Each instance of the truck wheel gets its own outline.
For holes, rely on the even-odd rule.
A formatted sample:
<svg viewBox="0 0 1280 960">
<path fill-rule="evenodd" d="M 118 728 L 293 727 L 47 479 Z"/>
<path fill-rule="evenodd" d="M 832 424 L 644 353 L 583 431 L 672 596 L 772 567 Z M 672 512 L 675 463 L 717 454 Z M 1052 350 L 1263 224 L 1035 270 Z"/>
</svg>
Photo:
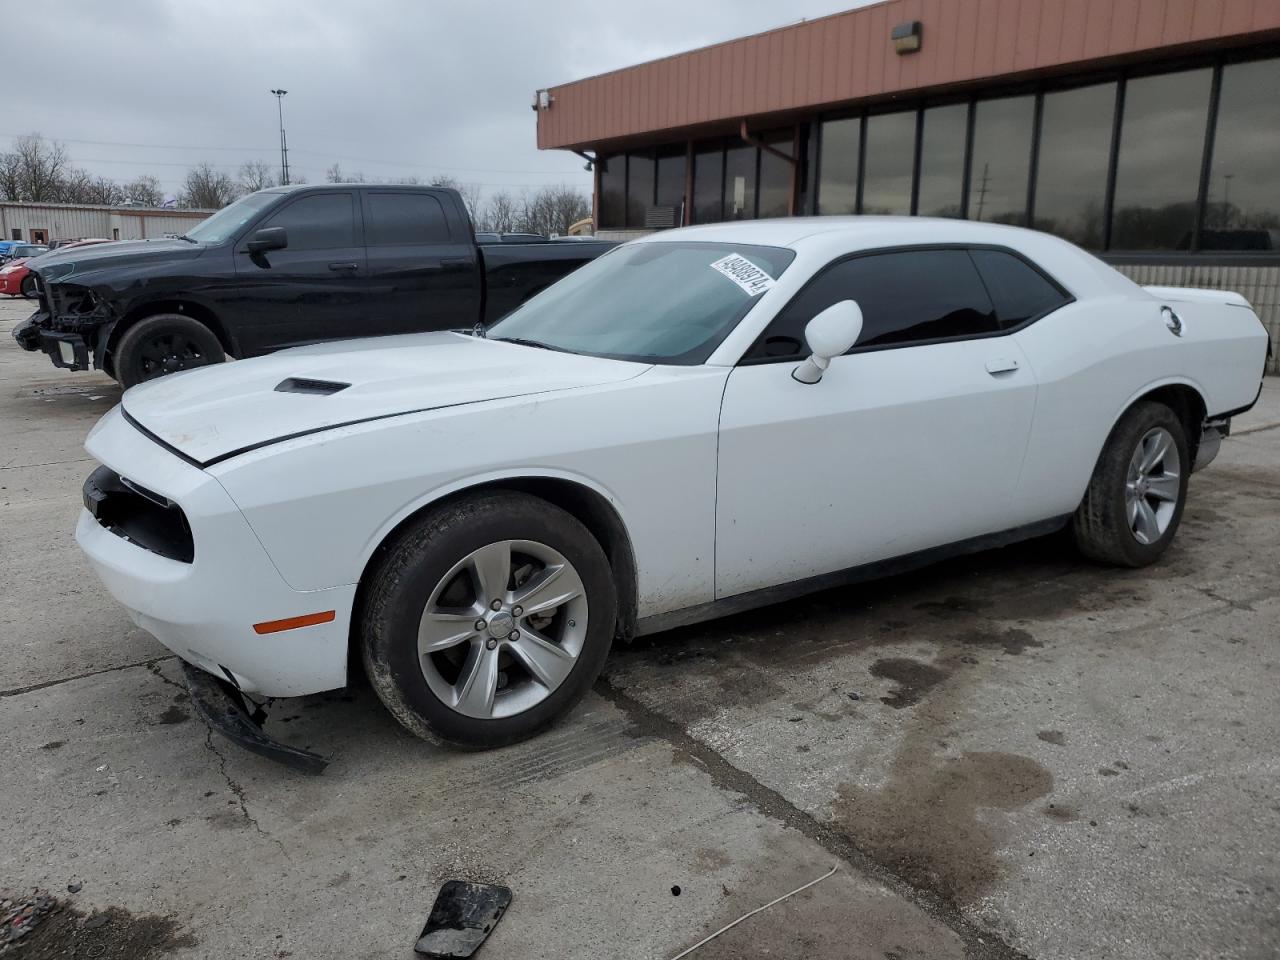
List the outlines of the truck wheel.
<svg viewBox="0 0 1280 960">
<path fill-rule="evenodd" d="M 179 314 L 158 314 L 137 322 L 124 333 L 115 349 L 114 368 L 117 381 L 125 388 L 174 372 L 224 362 L 225 354 L 217 336 L 200 322 Z"/>
<path fill-rule="evenodd" d="M 34 299 L 37 295 L 35 277 L 29 274 L 22 280 L 20 287 L 21 295 L 28 299 Z"/>
<path fill-rule="evenodd" d="M 1187 492 L 1187 479 L 1191 464 L 1184 426 L 1172 410 L 1160 403 L 1145 401 L 1134 405 L 1117 423 L 1099 459 L 1084 498 L 1074 516 L 1073 527 L 1077 547 L 1087 556 L 1098 561 L 1129 567 L 1147 566 L 1159 558 L 1171 543 L 1179 525 Z"/>
<path fill-rule="evenodd" d="M 575 517 L 545 501 L 517 492 L 496 491 L 473 496 L 429 511 L 410 525 L 383 554 L 372 572 L 362 618 L 363 658 L 369 680 L 380 699 L 401 724 L 418 736 L 474 749 L 498 747 L 529 738 L 580 701 L 603 668 L 615 628 L 616 592 L 609 563 L 599 543 Z"/>
</svg>

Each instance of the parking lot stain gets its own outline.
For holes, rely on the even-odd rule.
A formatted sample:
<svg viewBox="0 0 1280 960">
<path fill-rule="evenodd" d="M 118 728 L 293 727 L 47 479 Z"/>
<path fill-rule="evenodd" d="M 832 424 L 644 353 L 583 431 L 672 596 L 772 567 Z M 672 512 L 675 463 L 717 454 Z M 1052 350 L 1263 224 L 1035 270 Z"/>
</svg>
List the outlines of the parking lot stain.
<svg viewBox="0 0 1280 960">
<path fill-rule="evenodd" d="M 189 714 L 176 705 L 171 705 L 154 721 L 158 725 L 170 725 L 182 723 L 190 719 Z"/>
<path fill-rule="evenodd" d="M 1049 803 L 1042 811 L 1047 817 L 1064 822 L 1070 822 L 1078 819 L 1079 815 L 1078 811 L 1074 806 L 1061 804 Z"/>
<path fill-rule="evenodd" d="M 869 668 L 869 672 L 876 677 L 893 681 L 897 686 L 886 696 L 880 698 L 881 702 L 895 709 L 900 709 L 915 705 L 934 687 L 950 676 L 949 672 L 931 664 L 909 658 L 883 658 L 878 660 Z"/>
<path fill-rule="evenodd" d="M 949 596 L 940 601 L 928 601 L 916 604 L 914 609 L 924 612 L 941 619 L 952 619 L 969 616 L 980 612 L 992 606 L 992 601 L 971 597 Z"/>
<path fill-rule="evenodd" d="M 25 960 L 64 960 L 75 957 L 88 957 L 100 960 L 155 960 L 197 946 L 198 942 L 191 934 L 183 932 L 173 918 L 135 913 L 114 907 L 88 914 L 60 902 L 57 907 L 24 937 L 15 954 Z"/>
<path fill-rule="evenodd" d="M 1054 784 L 1051 773 L 1031 758 L 1002 752 L 967 752 L 951 757 L 920 756 L 908 751 L 899 754 L 886 783 L 876 789 L 842 784 L 832 811 L 871 857 L 912 884 L 934 890 L 947 899 L 962 905 L 973 902 L 1005 874 L 998 852 L 1003 845 L 999 820 L 988 811 L 1015 811 L 1049 794 Z"/>
<path fill-rule="evenodd" d="M 1055 730 L 1042 730 L 1037 733 L 1037 738 L 1042 741 L 1058 746 L 1065 746 L 1066 742 L 1065 734 L 1061 731 Z"/>
<path fill-rule="evenodd" d="M 1010 655 L 1019 655 L 1029 648 L 1041 648 L 1044 644 L 1037 640 L 1027 630 L 1016 628 L 1001 630 L 976 630 L 965 632 L 954 638 L 956 642 L 974 646 L 997 648 Z"/>
<path fill-rule="evenodd" d="M 65 745 L 67 741 L 59 740 L 55 740 L 44 744 L 39 748 L 42 750 L 55 750 Z"/>
</svg>

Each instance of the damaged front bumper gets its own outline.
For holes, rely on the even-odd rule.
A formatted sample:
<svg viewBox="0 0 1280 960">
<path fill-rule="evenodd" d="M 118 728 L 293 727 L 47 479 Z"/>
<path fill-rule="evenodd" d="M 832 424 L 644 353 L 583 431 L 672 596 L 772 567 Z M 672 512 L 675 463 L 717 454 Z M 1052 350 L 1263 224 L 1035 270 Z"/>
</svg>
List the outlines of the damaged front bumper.
<svg viewBox="0 0 1280 960">
<path fill-rule="evenodd" d="M 28 351 L 46 353 L 55 367 L 73 370 L 103 369 L 105 346 L 118 318 L 112 308 L 88 289 L 75 287 L 65 290 L 54 285 L 40 286 L 40 308 L 27 320 L 15 327 L 12 334 L 19 346 Z"/>
<path fill-rule="evenodd" d="M 277 741 L 265 733 L 261 725 L 266 713 L 260 706 L 251 711 L 245 697 L 228 681 L 217 677 L 182 660 L 182 668 L 193 708 L 212 729 L 245 749 L 303 772 L 316 775 L 323 772 L 329 761 L 318 754 Z"/>
<path fill-rule="evenodd" d="M 39 313 L 15 327 L 12 333 L 19 346 L 28 351 L 38 351 L 46 353 L 56 367 L 72 370 L 88 370 L 92 359 L 90 345 L 82 333 L 56 330 L 47 325 L 47 314 Z"/>
</svg>

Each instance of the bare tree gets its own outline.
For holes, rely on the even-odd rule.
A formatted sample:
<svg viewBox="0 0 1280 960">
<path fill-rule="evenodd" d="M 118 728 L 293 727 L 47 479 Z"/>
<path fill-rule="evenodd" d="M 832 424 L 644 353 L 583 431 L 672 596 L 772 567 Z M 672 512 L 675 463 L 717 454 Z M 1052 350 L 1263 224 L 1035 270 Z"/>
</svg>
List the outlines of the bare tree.
<svg viewBox="0 0 1280 960">
<path fill-rule="evenodd" d="M 236 184 L 228 174 L 217 171 L 207 162 L 199 165 L 188 172 L 180 198 L 181 205 L 188 208 L 217 209 L 227 205 L 238 197 Z"/>
<path fill-rule="evenodd" d="M 545 235 L 564 234 L 570 225 L 590 215 L 590 202 L 587 196 L 578 189 L 564 185 L 542 187 L 532 192 L 526 191 L 520 202 L 519 231 Z"/>
<path fill-rule="evenodd" d="M 365 183 L 365 177 L 363 173 L 358 171 L 348 173 L 343 171 L 340 165 L 336 160 L 326 171 L 325 176 L 326 181 L 330 183 Z"/>
<path fill-rule="evenodd" d="M 18 200 L 56 202 L 60 199 L 64 178 L 68 172 L 69 162 L 65 147 L 59 143 L 46 141 L 38 132 L 15 138 L 13 152 L 17 156 L 18 176 Z"/>
<path fill-rule="evenodd" d="M 21 162 L 19 156 L 13 152 L 0 153 L 0 198 L 7 200 L 20 200 L 22 191 Z"/>
<path fill-rule="evenodd" d="M 478 222 L 481 229 L 500 233 L 516 231 L 519 206 L 519 201 L 511 194 L 505 191 L 498 191 L 491 195 Z"/>
<path fill-rule="evenodd" d="M 149 175 L 142 175 L 123 185 L 123 191 L 126 200 L 153 207 L 161 205 L 164 200 L 164 195 L 157 177 Z"/>
<path fill-rule="evenodd" d="M 118 205 L 124 202 L 127 198 L 121 186 L 113 180 L 102 175 L 91 179 L 86 185 L 86 202 L 104 205 Z"/>
<path fill-rule="evenodd" d="M 240 166 L 237 177 L 239 186 L 242 192 L 249 193 L 275 186 L 277 182 L 275 177 L 273 168 L 262 160 L 252 160 L 244 163 Z"/>
</svg>

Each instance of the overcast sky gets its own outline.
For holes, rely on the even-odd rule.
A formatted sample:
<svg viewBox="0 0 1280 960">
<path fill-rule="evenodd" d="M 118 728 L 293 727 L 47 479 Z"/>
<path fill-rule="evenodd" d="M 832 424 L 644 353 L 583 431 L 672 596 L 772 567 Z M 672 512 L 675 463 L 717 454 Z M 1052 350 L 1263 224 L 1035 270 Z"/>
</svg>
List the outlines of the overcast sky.
<svg viewBox="0 0 1280 960">
<path fill-rule="evenodd" d="M 59 0 L 23 4 L 7 25 L 22 41 L 11 44 L 7 72 L 13 81 L 0 124 L 0 144 L 7 146 L 13 136 L 35 131 L 64 143 L 77 166 L 124 181 L 145 172 L 159 177 L 166 193 L 176 193 L 188 167 L 205 159 L 230 173 L 249 158 L 279 164 L 276 104 L 268 90 L 283 86 L 291 170 L 317 183 L 332 162 L 373 177 L 450 175 L 494 190 L 565 182 L 590 188 L 581 160 L 563 151 L 538 152 L 530 101 L 536 89 L 862 4 L 857 0 L 649 0 L 643 2 L 450 0 L 356 0 L 181 0 Z"/>
</svg>

